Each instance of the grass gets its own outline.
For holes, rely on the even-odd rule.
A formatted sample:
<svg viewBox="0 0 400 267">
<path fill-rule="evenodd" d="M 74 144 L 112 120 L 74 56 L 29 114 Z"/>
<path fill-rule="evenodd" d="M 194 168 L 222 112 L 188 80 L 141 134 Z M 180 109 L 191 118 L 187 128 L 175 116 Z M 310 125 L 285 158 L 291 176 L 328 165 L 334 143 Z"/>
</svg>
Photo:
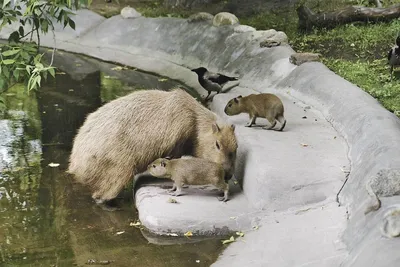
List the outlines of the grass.
<svg viewBox="0 0 400 267">
<path fill-rule="evenodd" d="M 395 38 L 400 31 L 400 20 L 394 20 L 389 23 L 378 23 L 372 24 L 356 23 L 339 26 L 331 30 L 317 30 L 308 34 L 300 34 L 297 30 L 298 18 L 294 7 L 285 9 L 271 10 L 247 17 L 239 17 L 241 24 L 253 26 L 258 30 L 271 29 L 282 30 L 288 35 L 291 46 L 298 52 L 313 52 L 320 53 L 323 57 L 323 62 L 334 72 L 363 89 L 378 100 L 385 108 L 400 116 L 400 75 L 395 74 L 392 82 L 389 81 L 389 69 L 386 56 L 388 51 L 394 43 Z M 160 2 L 154 1 L 143 4 L 130 4 L 147 17 L 156 17 L 160 16 L 173 17 L 188 17 L 192 12 L 182 9 L 169 10 Z M 315 12 L 331 11 L 350 4 L 361 5 L 369 5 L 369 0 L 301 0 Z M 400 3 L 400 0 L 384 0 L 384 6 Z M 136 0 L 119 0 L 128 2 Z M 120 6 L 125 6 L 126 4 L 120 2 Z M 94 2 L 105 0 L 95 0 Z"/>
</svg>

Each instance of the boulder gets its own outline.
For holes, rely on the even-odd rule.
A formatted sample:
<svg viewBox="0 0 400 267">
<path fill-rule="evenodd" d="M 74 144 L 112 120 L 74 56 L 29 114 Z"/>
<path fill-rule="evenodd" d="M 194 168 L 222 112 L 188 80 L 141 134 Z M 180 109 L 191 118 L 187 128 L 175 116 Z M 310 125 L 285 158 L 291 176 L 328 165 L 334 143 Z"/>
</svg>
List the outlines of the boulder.
<svg viewBox="0 0 400 267">
<path fill-rule="evenodd" d="M 127 6 L 123 8 L 120 13 L 123 18 L 126 19 L 133 18 L 137 18 L 142 16 L 141 13 L 137 12 L 135 9 L 129 6 Z"/>
<path fill-rule="evenodd" d="M 293 64 L 298 65 L 298 66 L 306 62 L 309 62 L 320 61 L 320 54 L 312 53 L 310 53 L 306 52 L 308 53 L 295 53 L 291 55 L 289 61 Z"/>
<path fill-rule="evenodd" d="M 194 22 L 208 21 L 212 21 L 214 17 L 212 14 L 205 12 L 200 12 L 195 14 L 194 14 L 189 17 L 188 20 L 189 23 Z"/>
<path fill-rule="evenodd" d="M 237 17 L 233 14 L 226 12 L 221 12 L 214 16 L 213 21 L 213 25 L 217 27 L 219 26 L 228 25 L 234 25 L 239 23 L 239 21 Z"/>
</svg>

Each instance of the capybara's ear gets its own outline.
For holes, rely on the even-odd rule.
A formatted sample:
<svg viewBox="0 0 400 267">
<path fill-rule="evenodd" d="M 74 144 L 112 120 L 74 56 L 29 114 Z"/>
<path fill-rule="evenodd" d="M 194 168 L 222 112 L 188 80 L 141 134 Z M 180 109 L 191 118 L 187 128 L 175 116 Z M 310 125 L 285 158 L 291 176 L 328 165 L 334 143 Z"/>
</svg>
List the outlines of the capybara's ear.
<svg viewBox="0 0 400 267">
<path fill-rule="evenodd" d="M 161 166 L 164 167 L 166 166 L 166 162 L 164 161 L 165 160 L 161 161 Z"/>
<path fill-rule="evenodd" d="M 212 130 L 214 134 L 220 131 L 220 129 L 217 123 L 214 123 L 212 126 Z"/>
<path fill-rule="evenodd" d="M 235 125 L 233 124 L 231 124 L 231 127 L 234 132 L 235 129 Z"/>
<path fill-rule="evenodd" d="M 242 98 L 242 95 L 240 95 L 236 98 Z"/>
</svg>

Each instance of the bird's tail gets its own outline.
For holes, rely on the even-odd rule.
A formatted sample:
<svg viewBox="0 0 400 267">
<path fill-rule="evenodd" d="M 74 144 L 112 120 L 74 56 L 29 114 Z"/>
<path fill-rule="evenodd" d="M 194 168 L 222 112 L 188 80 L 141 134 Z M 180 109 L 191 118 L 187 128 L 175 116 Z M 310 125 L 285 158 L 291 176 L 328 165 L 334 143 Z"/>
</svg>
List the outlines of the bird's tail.
<svg viewBox="0 0 400 267">
<path fill-rule="evenodd" d="M 234 81 L 238 80 L 238 77 L 231 77 L 227 76 L 228 80 L 230 81 Z"/>
</svg>

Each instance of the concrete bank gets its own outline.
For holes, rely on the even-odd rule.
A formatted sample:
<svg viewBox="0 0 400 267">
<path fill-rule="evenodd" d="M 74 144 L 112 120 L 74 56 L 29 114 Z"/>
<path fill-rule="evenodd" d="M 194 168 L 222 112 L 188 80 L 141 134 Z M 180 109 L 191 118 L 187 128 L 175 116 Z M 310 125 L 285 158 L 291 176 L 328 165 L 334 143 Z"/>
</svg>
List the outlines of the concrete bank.
<svg viewBox="0 0 400 267">
<path fill-rule="evenodd" d="M 235 176 L 240 180 L 241 187 L 232 183 L 232 200 L 226 203 L 218 203 L 213 192 L 205 188 L 187 189 L 187 195 L 178 198 L 179 204 L 167 203 L 169 197 L 158 184 L 150 184 L 137 189 L 136 202 L 141 222 L 154 233 L 183 235 L 187 230 L 200 235 L 223 234 L 238 230 L 245 232 L 245 236 L 228 247 L 214 266 L 340 266 L 396 266 L 400 258 L 400 241 L 383 235 L 394 235 L 398 229 L 398 192 L 400 161 L 400 120 L 380 106 L 378 102 L 360 89 L 331 72 L 322 63 L 307 63 L 297 66 L 291 64 L 288 57 L 295 52 L 285 44 L 285 34 L 273 30 L 257 31 L 239 25 L 214 27 L 209 21 L 191 22 L 184 19 L 164 18 L 146 18 L 124 19 L 119 15 L 106 19 L 87 10 L 79 10 L 75 19 L 77 31 L 56 29 L 56 48 L 136 67 L 181 81 L 205 95 L 190 68 L 201 66 L 226 74 L 240 76 L 240 85 L 227 93 L 215 97 L 210 108 L 219 115 L 236 124 L 239 144 L 238 165 Z M 229 98 L 256 92 L 275 92 L 284 100 L 288 123 L 284 132 L 267 131 L 245 128 L 246 116 L 227 117 L 222 110 Z M 381 196 L 382 206 L 380 210 L 364 215 L 364 210 L 373 202 L 365 187 L 370 182 L 372 190 Z M 260 46 L 266 39 L 281 42 L 280 46 L 268 48 Z M 52 34 L 40 38 L 43 45 L 52 46 L 54 42 Z M 0 32 L 0 38 L 7 38 L 13 26 Z M 339 192 L 340 207 L 336 201 Z M 345 179 L 348 169 L 351 174 Z"/>
</svg>

